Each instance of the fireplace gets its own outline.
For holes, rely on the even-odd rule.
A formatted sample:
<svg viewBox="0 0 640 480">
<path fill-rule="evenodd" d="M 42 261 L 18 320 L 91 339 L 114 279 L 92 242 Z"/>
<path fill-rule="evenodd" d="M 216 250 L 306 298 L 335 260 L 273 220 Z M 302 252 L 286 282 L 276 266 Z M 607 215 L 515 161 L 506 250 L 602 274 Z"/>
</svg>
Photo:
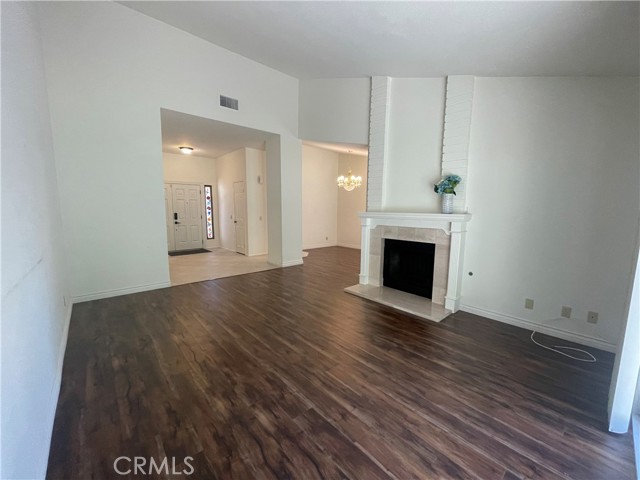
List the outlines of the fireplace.
<svg viewBox="0 0 640 480">
<path fill-rule="evenodd" d="M 345 291 L 413 314 L 434 321 L 440 321 L 453 312 L 457 311 L 460 305 L 464 244 L 467 223 L 471 218 L 470 214 L 408 213 L 384 212 L 364 212 L 359 214 L 362 228 L 359 284 L 347 287 Z M 410 281 L 401 279 L 401 290 L 389 283 L 389 271 L 385 272 L 385 264 L 390 261 L 387 257 L 386 247 L 392 240 L 410 244 L 416 243 L 423 246 L 410 246 L 406 248 L 432 249 L 431 274 L 421 269 L 425 266 L 405 265 L 409 268 L 420 268 L 415 272 L 409 272 Z M 407 292 L 405 287 L 414 288 L 426 278 L 431 278 L 432 286 L 420 285 L 418 292 L 412 291 Z M 407 273 L 399 276 L 406 277 Z"/>
<path fill-rule="evenodd" d="M 383 285 L 387 287 L 432 299 L 435 252 L 436 244 L 389 239 L 384 239 L 383 272 Z"/>
</svg>

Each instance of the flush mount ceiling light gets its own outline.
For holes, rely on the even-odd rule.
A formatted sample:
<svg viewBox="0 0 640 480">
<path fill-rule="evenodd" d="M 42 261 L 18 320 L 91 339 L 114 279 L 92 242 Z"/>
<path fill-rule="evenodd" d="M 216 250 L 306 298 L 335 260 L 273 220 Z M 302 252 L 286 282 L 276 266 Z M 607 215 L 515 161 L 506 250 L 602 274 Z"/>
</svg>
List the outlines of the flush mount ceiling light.
<svg viewBox="0 0 640 480">
<path fill-rule="evenodd" d="M 353 175 L 350 168 L 346 176 L 341 175 L 337 179 L 337 184 L 339 188 L 343 188 L 347 191 L 351 191 L 358 187 L 360 187 L 362 183 L 362 179 L 361 176 L 357 176 Z"/>
<path fill-rule="evenodd" d="M 180 146 L 179 149 L 183 154 L 190 154 L 192 153 L 194 149 L 192 147 L 186 146 Z"/>
</svg>

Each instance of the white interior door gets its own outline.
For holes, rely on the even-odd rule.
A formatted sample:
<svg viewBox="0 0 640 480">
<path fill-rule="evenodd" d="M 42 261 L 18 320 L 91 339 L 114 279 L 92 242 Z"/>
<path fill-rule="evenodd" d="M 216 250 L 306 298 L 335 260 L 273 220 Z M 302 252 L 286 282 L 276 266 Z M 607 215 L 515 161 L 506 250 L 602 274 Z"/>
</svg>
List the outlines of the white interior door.
<svg viewBox="0 0 640 480">
<path fill-rule="evenodd" d="M 199 185 L 189 184 L 172 184 L 172 199 L 174 222 L 174 239 L 176 251 L 203 248 L 202 223 L 202 218 L 203 204 L 201 200 L 201 193 Z"/>
<path fill-rule="evenodd" d="M 167 239 L 167 247 L 168 251 L 175 251 L 174 230 L 174 220 L 172 196 L 172 190 L 170 184 L 164 184 L 165 207 L 166 217 Z"/>
<path fill-rule="evenodd" d="M 234 182 L 233 186 L 234 194 L 234 216 L 235 234 L 236 252 L 246 255 L 246 199 L 245 182 Z"/>
</svg>

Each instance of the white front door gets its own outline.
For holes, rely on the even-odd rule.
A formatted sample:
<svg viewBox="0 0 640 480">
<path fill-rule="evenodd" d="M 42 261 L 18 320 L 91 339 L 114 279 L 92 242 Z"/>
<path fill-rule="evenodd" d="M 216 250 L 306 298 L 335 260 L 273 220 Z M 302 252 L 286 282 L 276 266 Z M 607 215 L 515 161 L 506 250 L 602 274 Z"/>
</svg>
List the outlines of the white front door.
<svg viewBox="0 0 640 480">
<path fill-rule="evenodd" d="M 165 209 L 166 215 L 167 241 L 167 247 L 168 251 L 175 251 L 174 230 L 174 214 L 172 198 L 172 190 L 170 184 L 164 184 Z"/>
<path fill-rule="evenodd" d="M 174 232 L 175 250 L 189 250 L 203 248 L 202 223 L 202 218 L 203 204 L 201 200 L 201 193 L 199 185 L 189 184 L 172 184 L 172 203 L 174 215 Z"/>
<path fill-rule="evenodd" d="M 233 186 L 234 192 L 234 214 L 235 234 L 236 252 L 246 255 L 246 224 L 245 220 L 246 214 L 246 201 L 245 182 L 234 182 Z"/>
</svg>

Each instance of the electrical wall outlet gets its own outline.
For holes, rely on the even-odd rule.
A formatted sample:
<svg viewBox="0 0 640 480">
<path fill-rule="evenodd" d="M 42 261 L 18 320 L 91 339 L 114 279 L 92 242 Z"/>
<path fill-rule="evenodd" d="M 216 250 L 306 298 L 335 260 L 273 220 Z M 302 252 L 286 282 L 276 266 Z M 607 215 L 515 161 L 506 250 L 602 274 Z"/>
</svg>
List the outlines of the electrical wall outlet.
<svg viewBox="0 0 640 480">
<path fill-rule="evenodd" d="M 525 309 L 530 309 L 531 311 L 534 307 L 534 300 L 532 299 L 527 299 L 529 298 L 525 299 L 525 303 L 524 305 Z"/>
<path fill-rule="evenodd" d="M 572 311 L 571 307 L 566 306 L 562 306 L 561 313 L 561 317 L 567 318 L 571 318 L 571 311 Z"/>
<path fill-rule="evenodd" d="M 599 313 L 590 311 L 588 312 L 587 321 L 589 323 L 596 324 L 598 321 L 598 314 Z"/>
</svg>

